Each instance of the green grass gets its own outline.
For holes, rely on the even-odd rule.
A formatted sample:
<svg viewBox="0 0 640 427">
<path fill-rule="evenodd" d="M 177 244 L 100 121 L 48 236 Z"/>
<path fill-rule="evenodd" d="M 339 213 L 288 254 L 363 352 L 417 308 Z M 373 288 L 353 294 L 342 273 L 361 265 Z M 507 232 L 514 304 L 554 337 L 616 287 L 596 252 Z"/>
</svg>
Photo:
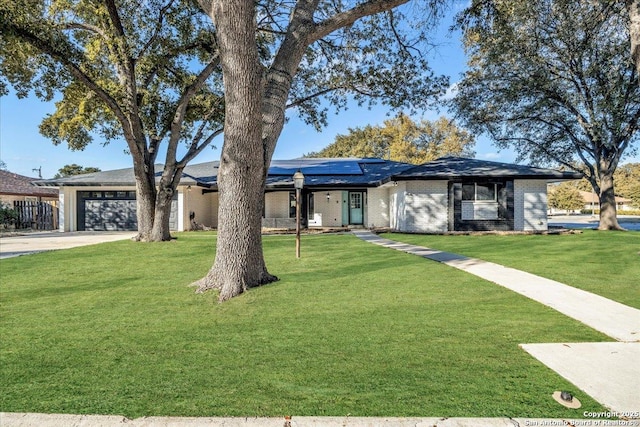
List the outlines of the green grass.
<svg viewBox="0 0 640 427">
<path fill-rule="evenodd" d="M 473 257 L 515 268 L 535 274 L 591 292 L 636 308 L 640 307 L 640 232 L 617 232 L 586 230 L 581 234 L 543 235 L 422 235 L 386 234 L 382 237 Z"/>
<path fill-rule="evenodd" d="M 414 256 L 371 245 L 349 235 L 303 236 L 301 261 L 294 258 L 294 239 L 289 236 L 265 236 L 265 255 L 271 272 L 281 277 L 281 281 L 251 291 L 220 305 L 213 293 L 198 295 L 188 285 L 205 274 L 213 259 L 216 235 L 205 233 L 179 234 L 177 242 L 146 244 L 123 241 L 4 260 L 0 261 L 1 292 L 0 411 L 22 412 L 122 414 L 130 418 L 149 415 L 214 416 L 350 415 L 355 416 L 474 416 L 579 417 L 582 411 L 604 411 L 603 407 L 519 348 L 519 343 L 610 341 L 606 337 L 544 306 L 468 274 Z M 563 408 L 550 398 L 554 390 L 571 390 L 584 404 L 579 411 Z"/>
</svg>

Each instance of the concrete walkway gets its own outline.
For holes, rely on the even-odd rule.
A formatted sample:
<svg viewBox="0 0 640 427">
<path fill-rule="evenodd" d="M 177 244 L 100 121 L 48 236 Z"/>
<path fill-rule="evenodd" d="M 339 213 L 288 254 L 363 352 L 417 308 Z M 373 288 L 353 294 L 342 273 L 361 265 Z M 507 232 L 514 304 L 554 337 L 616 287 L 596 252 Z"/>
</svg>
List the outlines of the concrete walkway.
<svg viewBox="0 0 640 427">
<path fill-rule="evenodd" d="M 8 258 L 53 250 L 64 249 L 132 238 L 136 232 L 117 232 L 97 231 L 67 232 L 52 231 L 48 232 L 38 232 L 28 233 L 20 236 L 0 237 L 0 259 Z"/>
<path fill-rule="evenodd" d="M 353 230 L 356 236 L 371 243 L 430 259 L 470 273 L 511 290 L 550 307 L 595 329 L 619 341 L 615 343 L 567 343 L 545 344 L 521 344 L 522 348 L 611 410 L 621 413 L 632 413 L 631 418 L 640 419 L 640 342 L 640 310 L 570 286 L 535 275 L 481 260 L 382 238 L 366 230 Z"/>
<path fill-rule="evenodd" d="M 640 342 L 640 310 L 615 302 L 603 297 L 548 279 L 501 265 L 455 254 L 385 239 L 366 230 L 353 230 L 356 236 L 368 242 L 409 253 L 446 264 L 475 275 L 509 289 L 552 308 L 589 326 L 619 341 L 626 342 Z"/>
</svg>

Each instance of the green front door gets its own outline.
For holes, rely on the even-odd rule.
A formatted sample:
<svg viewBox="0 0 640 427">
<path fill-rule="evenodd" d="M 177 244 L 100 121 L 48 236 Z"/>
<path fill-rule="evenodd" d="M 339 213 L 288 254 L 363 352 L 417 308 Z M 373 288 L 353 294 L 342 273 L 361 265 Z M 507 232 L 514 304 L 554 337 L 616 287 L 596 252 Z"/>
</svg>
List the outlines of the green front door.
<svg viewBox="0 0 640 427">
<path fill-rule="evenodd" d="M 362 225 L 364 217 L 364 198 L 362 192 L 349 192 L 349 219 L 350 217 L 349 225 Z"/>
</svg>

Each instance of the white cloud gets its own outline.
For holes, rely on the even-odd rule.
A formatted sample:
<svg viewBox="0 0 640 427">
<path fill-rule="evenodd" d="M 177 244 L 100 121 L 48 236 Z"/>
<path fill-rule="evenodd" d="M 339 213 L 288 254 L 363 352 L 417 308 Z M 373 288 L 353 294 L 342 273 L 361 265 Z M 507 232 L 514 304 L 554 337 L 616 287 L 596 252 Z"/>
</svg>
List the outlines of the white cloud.
<svg viewBox="0 0 640 427">
<path fill-rule="evenodd" d="M 448 100 L 449 100 L 456 96 L 458 89 L 459 82 L 455 82 L 448 87 L 444 95 L 443 94 L 440 98 L 441 101 Z"/>
</svg>

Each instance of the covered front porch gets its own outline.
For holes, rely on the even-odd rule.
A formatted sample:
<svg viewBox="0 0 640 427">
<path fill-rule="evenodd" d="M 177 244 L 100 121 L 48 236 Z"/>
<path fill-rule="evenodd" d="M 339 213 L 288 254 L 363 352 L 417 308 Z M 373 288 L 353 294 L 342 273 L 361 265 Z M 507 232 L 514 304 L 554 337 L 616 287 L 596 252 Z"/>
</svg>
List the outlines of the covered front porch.
<svg viewBox="0 0 640 427">
<path fill-rule="evenodd" d="M 349 227 L 380 227 L 389 225 L 386 193 L 384 200 L 372 193 L 384 192 L 376 189 L 357 188 L 349 189 L 322 189 L 304 188 L 301 192 L 301 225 L 306 228 Z M 294 229 L 296 225 L 296 194 L 295 190 L 266 191 L 262 224 L 263 228 L 271 228 Z M 384 215 L 376 215 L 378 205 L 384 208 Z M 373 209 L 369 208 L 373 204 Z"/>
</svg>

